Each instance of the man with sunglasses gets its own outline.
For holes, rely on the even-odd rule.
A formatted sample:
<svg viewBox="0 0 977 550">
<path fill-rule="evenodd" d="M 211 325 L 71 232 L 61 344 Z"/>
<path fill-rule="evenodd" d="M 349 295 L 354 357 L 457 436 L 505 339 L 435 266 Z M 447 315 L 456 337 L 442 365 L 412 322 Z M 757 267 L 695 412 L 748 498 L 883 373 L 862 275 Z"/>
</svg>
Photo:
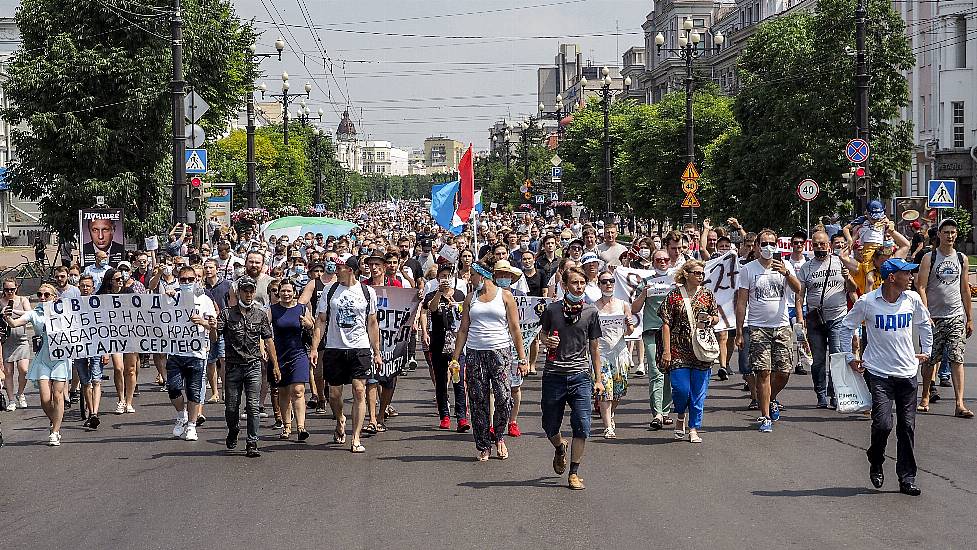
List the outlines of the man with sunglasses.
<svg viewBox="0 0 977 550">
<path fill-rule="evenodd" d="M 749 359 L 762 416 L 758 418 L 759 432 L 772 433 L 772 422 L 780 419 L 780 407 L 776 400 L 779 393 L 786 385 L 793 368 L 791 348 L 794 339 L 788 315 L 788 301 L 793 296 L 796 309 L 801 312 L 801 285 L 791 265 L 779 257 L 776 232 L 765 228 L 758 235 L 758 257 L 742 268 L 738 277 L 735 303 L 737 326 L 735 344 L 738 348 L 744 347 L 744 326 L 750 327 L 750 346 Z M 803 326 L 803 318 L 797 321 Z"/>
<path fill-rule="evenodd" d="M 176 411 L 175 425 L 172 431 L 173 436 L 189 441 L 197 441 L 196 424 L 202 410 L 205 364 L 209 351 L 210 345 L 198 352 L 190 351 L 180 354 L 169 354 L 166 361 L 167 385 L 169 396 Z M 191 320 L 200 335 L 209 335 L 208 344 L 217 341 L 217 313 L 215 303 L 205 294 L 195 295 L 194 288 L 197 282 L 196 273 L 192 267 L 185 265 L 178 270 L 179 291 L 182 299 L 193 299 L 193 314 Z"/>
</svg>

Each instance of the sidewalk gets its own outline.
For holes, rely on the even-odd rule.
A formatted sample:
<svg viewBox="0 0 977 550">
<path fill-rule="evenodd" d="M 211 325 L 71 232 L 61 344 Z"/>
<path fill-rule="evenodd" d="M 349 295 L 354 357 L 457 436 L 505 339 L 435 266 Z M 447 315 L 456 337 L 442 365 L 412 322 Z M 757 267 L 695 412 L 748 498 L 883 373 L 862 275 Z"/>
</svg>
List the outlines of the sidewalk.
<svg viewBox="0 0 977 550">
<path fill-rule="evenodd" d="M 0 271 L 13 267 L 26 261 L 34 261 L 35 258 L 33 246 L 25 246 L 21 247 L 14 246 L 10 247 L 0 247 Z M 46 248 L 48 262 L 52 261 L 57 253 L 57 246 L 51 245 Z"/>
</svg>

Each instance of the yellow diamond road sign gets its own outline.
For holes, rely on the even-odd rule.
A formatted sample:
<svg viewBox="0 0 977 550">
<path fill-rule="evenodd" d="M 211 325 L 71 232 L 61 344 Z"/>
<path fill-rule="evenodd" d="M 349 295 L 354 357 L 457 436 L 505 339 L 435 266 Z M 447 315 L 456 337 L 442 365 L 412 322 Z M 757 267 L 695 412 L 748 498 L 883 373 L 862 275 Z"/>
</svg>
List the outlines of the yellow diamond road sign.
<svg viewBox="0 0 977 550">
<path fill-rule="evenodd" d="M 696 181 L 700 178 L 700 174 L 693 162 L 689 162 L 682 175 L 681 178 L 682 181 Z"/>
</svg>

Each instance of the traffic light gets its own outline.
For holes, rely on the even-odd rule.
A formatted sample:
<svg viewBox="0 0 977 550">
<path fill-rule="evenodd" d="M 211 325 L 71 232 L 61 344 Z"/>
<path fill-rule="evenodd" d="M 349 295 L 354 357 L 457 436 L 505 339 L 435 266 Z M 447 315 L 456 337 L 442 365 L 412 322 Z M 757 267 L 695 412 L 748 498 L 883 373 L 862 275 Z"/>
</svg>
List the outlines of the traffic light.
<svg viewBox="0 0 977 550">
<path fill-rule="evenodd" d="M 203 183 L 200 177 L 191 177 L 189 181 L 189 193 L 187 205 L 188 211 L 198 211 L 202 205 L 203 199 Z"/>
<path fill-rule="evenodd" d="M 862 199 L 867 198 L 870 190 L 870 176 L 866 168 L 859 166 L 853 168 L 852 173 L 854 180 L 854 188 L 856 197 Z"/>
</svg>

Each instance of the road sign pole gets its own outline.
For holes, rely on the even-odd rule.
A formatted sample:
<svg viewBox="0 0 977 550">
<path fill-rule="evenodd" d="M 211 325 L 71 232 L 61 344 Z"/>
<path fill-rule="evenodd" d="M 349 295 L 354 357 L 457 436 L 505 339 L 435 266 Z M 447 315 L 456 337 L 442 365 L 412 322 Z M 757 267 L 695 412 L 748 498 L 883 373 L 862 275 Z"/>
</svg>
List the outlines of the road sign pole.
<svg viewBox="0 0 977 550">
<path fill-rule="evenodd" d="M 172 99 L 172 112 L 173 150 L 171 203 L 174 223 L 187 223 L 187 192 L 185 168 L 185 120 L 184 101 L 185 83 L 183 73 L 183 38 L 181 4 L 181 0 L 173 0 L 173 12 L 170 19 L 171 29 L 171 52 L 173 63 L 173 70 L 171 83 Z"/>
<path fill-rule="evenodd" d="M 806 200 L 806 209 L 807 215 L 806 220 L 807 234 L 807 238 L 810 239 L 811 237 L 811 233 L 810 235 L 811 230 L 810 213 L 810 202 Z"/>
</svg>

